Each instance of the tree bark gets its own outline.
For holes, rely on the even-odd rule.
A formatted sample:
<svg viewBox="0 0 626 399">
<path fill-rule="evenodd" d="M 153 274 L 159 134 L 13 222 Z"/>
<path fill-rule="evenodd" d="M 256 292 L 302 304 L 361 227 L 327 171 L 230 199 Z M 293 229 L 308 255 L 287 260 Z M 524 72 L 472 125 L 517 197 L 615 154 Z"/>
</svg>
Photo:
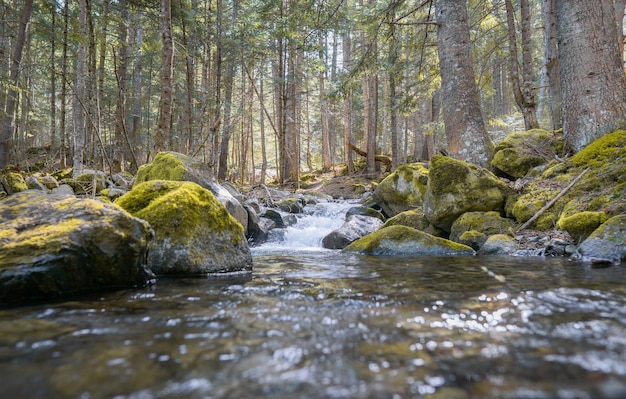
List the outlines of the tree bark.
<svg viewBox="0 0 626 399">
<path fill-rule="evenodd" d="M 563 129 L 567 148 L 577 152 L 593 141 L 622 126 L 626 112 L 626 79 L 621 59 L 616 26 L 615 5 L 613 0 L 599 0 L 593 2 L 557 1 L 555 11 L 558 43 L 559 70 L 563 104 Z"/>
<path fill-rule="evenodd" d="M 159 115 L 157 125 L 157 131 L 155 136 L 153 150 L 155 156 L 157 152 L 165 150 L 170 136 L 173 101 L 173 62 L 174 50 L 172 34 L 172 13 L 171 0 L 161 0 L 161 20 L 162 52 L 161 89 L 161 96 L 159 104 Z"/>
<path fill-rule="evenodd" d="M 6 168 L 9 163 L 11 148 L 11 140 L 13 129 L 13 120 L 17 104 L 18 88 L 22 55 L 31 14 L 33 6 L 33 0 L 26 0 L 22 12 L 22 16 L 13 51 L 11 63 L 9 80 L 10 86 L 7 93 L 5 106 L 0 133 L 0 169 Z"/>
<path fill-rule="evenodd" d="M 493 144 L 488 136 L 482 115 L 475 77 L 472 55 L 466 4 L 465 0 L 436 0 L 436 11 L 438 27 L 438 49 L 441 79 L 442 100 L 445 128 L 450 154 L 454 157 L 464 161 L 487 167 L 493 154 Z"/>
<path fill-rule="evenodd" d="M 73 134 L 74 138 L 73 155 L 73 178 L 82 174 L 85 149 L 86 135 L 86 117 L 84 107 L 86 103 L 86 90 L 87 58 L 87 49 L 83 40 L 79 40 L 77 49 L 76 74 L 76 82 L 74 90 L 73 113 Z M 79 35 L 83 38 L 87 37 L 87 0 L 79 0 Z"/>
<path fill-rule="evenodd" d="M 354 166 L 352 152 L 350 146 L 352 143 L 352 92 L 351 88 L 347 88 L 347 92 L 343 102 L 343 124 L 344 132 L 343 136 L 344 140 L 344 161 L 346 164 L 350 174 L 354 173 Z M 346 70 L 349 71 L 351 64 L 351 36 L 349 32 L 343 34 L 342 40 L 343 62 Z"/>
<path fill-rule="evenodd" d="M 515 22 L 515 12 L 513 7 L 512 0 L 505 0 L 505 4 L 507 13 L 507 22 L 509 37 L 510 61 L 510 68 L 515 100 L 523 116 L 526 130 L 534 129 L 539 127 L 537 116 L 537 106 L 534 93 L 534 85 L 532 77 L 532 61 L 531 57 L 530 14 L 528 0 L 520 0 L 521 14 L 522 48 L 522 79 L 520 79 L 520 67 L 518 59 L 517 42 L 517 36 Z"/>
<path fill-rule="evenodd" d="M 543 68 L 545 75 L 543 79 L 548 90 L 548 101 L 550 113 L 550 118 L 553 130 L 559 130 L 562 126 L 561 90 L 560 88 L 559 65 L 557 53 L 557 47 L 556 24 L 554 10 L 555 4 L 555 0 L 543 0 L 542 4 L 542 8 L 544 24 L 544 64 Z"/>
</svg>

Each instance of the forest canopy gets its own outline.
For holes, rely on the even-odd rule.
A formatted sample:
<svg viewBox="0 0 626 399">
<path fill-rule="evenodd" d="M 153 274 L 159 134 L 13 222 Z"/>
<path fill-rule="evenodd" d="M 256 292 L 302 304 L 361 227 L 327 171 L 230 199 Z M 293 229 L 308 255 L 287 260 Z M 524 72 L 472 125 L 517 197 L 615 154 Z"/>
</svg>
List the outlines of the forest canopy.
<svg viewBox="0 0 626 399">
<path fill-rule="evenodd" d="M 27 170 L 94 167 L 113 172 L 123 170 L 134 173 L 140 165 L 153 159 L 158 151 L 171 150 L 197 157 L 207 163 L 218 177 L 243 183 L 298 181 L 301 171 L 328 170 L 341 163 L 352 173 L 357 160 L 364 159 L 363 171 L 370 175 L 376 172 L 376 155 L 389 155 L 394 166 L 414 160 L 427 160 L 439 151 L 479 164 L 487 165 L 494 143 L 510 132 L 541 127 L 549 131 L 563 130 L 569 150 L 575 153 L 597 138 L 621 126 L 626 110 L 622 24 L 625 1 L 557 2 L 550 0 L 77 0 L 4 0 L 0 6 L 0 111 L 0 168 L 12 167 Z"/>
</svg>

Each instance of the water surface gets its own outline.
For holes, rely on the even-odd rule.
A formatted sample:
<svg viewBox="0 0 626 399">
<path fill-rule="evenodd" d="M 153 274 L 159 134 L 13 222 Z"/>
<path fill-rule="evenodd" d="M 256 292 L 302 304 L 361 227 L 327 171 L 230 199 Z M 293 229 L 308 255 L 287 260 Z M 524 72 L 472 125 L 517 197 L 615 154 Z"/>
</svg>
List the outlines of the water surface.
<svg viewBox="0 0 626 399">
<path fill-rule="evenodd" d="M 324 250 L 310 243 L 292 245 L 292 239 L 254 249 L 254 273 L 219 279 L 160 279 L 155 287 L 118 292 L 51 304 L 0 310 L 0 398 L 497 398 L 626 398 L 626 280 L 623 265 L 599 270 L 563 259 L 489 257 L 393 258 L 369 257 Z M 315 241 L 315 234 L 300 232 Z"/>
</svg>

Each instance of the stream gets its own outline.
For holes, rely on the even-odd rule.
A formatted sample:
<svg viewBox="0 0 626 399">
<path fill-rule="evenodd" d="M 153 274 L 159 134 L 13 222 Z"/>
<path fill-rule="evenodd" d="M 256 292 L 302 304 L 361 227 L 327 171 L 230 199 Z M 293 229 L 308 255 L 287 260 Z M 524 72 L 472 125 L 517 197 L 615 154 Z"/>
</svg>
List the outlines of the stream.
<svg viewBox="0 0 626 399">
<path fill-rule="evenodd" d="M 331 203 L 308 206 L 295 225 L 275 234 L 270 242 L 253 248 L 254 270 L 252 274 L 206 279 L 159 279 L 154 287 L 89 296 L 55 303 L 0 310 L 0 398 L 295 398 L 558 398 L 569 399 L 626 398 L 626 281 L 625 264 L 598 270 L 563 258 L 481 257 L 438 257 L 394 258 L 360 256 L 320 248 L 320 238 L 341 225 L 348 203 Z"/>
</svg>

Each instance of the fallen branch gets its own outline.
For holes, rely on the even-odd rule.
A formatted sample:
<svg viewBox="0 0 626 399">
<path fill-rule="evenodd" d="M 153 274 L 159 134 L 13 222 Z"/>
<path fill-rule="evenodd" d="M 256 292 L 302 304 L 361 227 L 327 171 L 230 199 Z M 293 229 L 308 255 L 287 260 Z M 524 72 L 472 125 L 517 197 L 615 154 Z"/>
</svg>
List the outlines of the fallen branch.
<svg viewBox="0 0 626 399">
<path fill-rule="evenodd" d="M 519 227 L 516 231 L 516 233 L 524 229 L 530 225 L 535 221 L 548 209 L 553 205 L 575 185 L 589 170 L 589 167 L 580 173 L 576 178 L 555 197 L 545 205 L 527 221 Z"/>
<path fill-rule="evenodd" d="M 390 172 L 392 167 L 392 162 L 390 158 L 384 155 L 375 155 L 375 161 L 381 163 L 385 165 L 385 170 L 386 172 Z M 352 144 L 349 144 L 349 148 L 356 152 L 359 155 L 363 157 L 367 157 L 367 152 L 364 151 L 356 147 Z"/>
</svg>

